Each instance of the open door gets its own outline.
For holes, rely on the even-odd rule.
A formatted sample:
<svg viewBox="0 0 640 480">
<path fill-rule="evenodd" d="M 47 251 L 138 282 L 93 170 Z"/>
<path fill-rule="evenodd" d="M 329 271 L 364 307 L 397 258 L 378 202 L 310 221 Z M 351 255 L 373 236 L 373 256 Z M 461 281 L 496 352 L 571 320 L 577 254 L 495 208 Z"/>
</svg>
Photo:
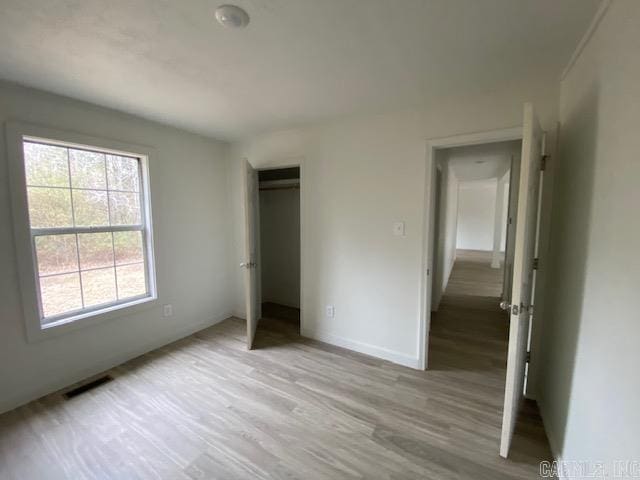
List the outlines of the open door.
<svg viewBox="0 0 640 480">
<path fill-rule="evenodd" d="M 245 227 L 245 259 L 239 266 L 244 269 L 245 283 L 246 318 L 247 326 L 247 348 L 252 349 L 256 330 L 258 322 L 258 312 L 257 271 L 256 273 L 257 257 L 258 213 L 258 181 L 257 172 L 245 158 L 242 168 L 243 172 Z"/>
<path fill-rule="evenodd" d="M 537 250 L 541 161 L 544 153 L 544 134 L 531 104 L 527 103 L 524 107 L 523 133 L 515 237 L 511 303 L 502 302 L 501 307 L 510 312 L 510 322 L 504 406 L 500 451 L 501 456 L 506 458 L 509 452 L 519 409 L 523 397 L 528 348 L 530 321 L 533 310 L 533 297 L 535 277 L 534 260 Z"/>
</svg>

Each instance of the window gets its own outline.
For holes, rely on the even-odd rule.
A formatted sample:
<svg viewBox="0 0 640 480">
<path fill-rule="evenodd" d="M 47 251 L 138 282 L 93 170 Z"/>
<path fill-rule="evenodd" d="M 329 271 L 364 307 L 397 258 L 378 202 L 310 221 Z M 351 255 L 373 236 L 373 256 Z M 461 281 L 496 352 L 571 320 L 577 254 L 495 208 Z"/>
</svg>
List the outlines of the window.
<svg viewBox="0 0 640 480">
<path fill-rule="evenodd" d="M 46 329 L 135 304 L 155 298 L 155 287 L 150 222 L 150 210 L 145 156 L 114 150 L 25 135 L 20 135 L 23 182 L 31 263 L 30 267 L 39 328 Z"/>
</svg>

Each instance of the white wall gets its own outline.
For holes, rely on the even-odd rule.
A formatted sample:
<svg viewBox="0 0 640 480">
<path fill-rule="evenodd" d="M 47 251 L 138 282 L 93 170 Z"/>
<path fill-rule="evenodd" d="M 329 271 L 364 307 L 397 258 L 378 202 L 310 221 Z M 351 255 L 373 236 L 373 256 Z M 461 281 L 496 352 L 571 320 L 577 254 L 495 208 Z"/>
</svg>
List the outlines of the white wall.
<svg viewBox="0 0 640 480">
<path fill-rule="evenodd" d="M 608 472 L 612 472 L 612 461 L 640 460 L 640 426 L 640 378 L 638 374 L 640 327 L 637 298 L 640 287 L 640 226 L 638 219 L 640 164 L 637 157 L 640 150 L 640 54 L 640 3 L 635 0 L 613 1 L 602 21 L 562 83 L 560 119 L 560 153 L 555 162 L 555 176 L 549 281 L 547 285 L 547 319 L 544 325 L 543 355 L 539 373 L 539 403 L 554 453 L 566 460 L 605 462 Z"/>
<path fill-rule="evenodd" d="M 502 227 L 500 231 L 500 251 L 505 252 L 506 247 L 507 225 L 509 214 L 508 206 L 509 204 L 509 189 L 510 185 L 508 181 L 510 172 L 507 172 L 503 192 L 503 206 L 502 210 L 501 223 Z"/>
<path fill-rule="evenodd" d="M 446 195 L 444 215 L 444 231 L 445 235 L 443 243 L 443 261 L 444 263 L 442 283 L 443 286 L 442 291 L 446 289 L 451 272 L 456 259 L 456 250 L 459 207 L 459 182 L 451 166 L 447 166 L 446 187 Z"/>
<path fill-rule="evenodd" d="M 419 339 L 424 218 L 426 141 L 430 138 L 509 127 L 522 124 L 522 103 L 528 99 L 536 105 L 546 128 L 552 130 L 556 117 L 556 78 L 537 78 L 532 74 L 529 81 L 473 97 L 442 98 L 441 102 L 424 109 L 343 119 L 303 128 L 255 136 L 234 145 L 231 178 L 237 219 L 242 218 L 240 161 L 244 156 L 256 167 L 290 165 L 301 159 L 303 183 L 301 194 L 302 234 L 302 329 L 303 334 L 409 365 L 417 366 Z M 238 270 L 236 277 L 236 313 L 244 314 L 242 281 Z M 235 228 L 237 242 L 236 261 L 242 261 L 243 223 L 238 221 Z M 406 221 L 406 236 L 392 236 L 392 224 L 396 221 Z M 327 303 L 336 306 L 335 319 L 324 316 Z"/>
<path fill-rule="evenodd" d="M 287 306 L 299 308 L 300 304 L 300 191 L 295 189 L 285 190 L 260 190 L 260 261 L 262 302 L 272 302 Z"/>
<path fill-rule="evenodd" d="M 437 247 L 434 253 L 436 264 L 434 273 L 433 294 L 431 309 L 437 311 L 443 294 L 446 288 L 456 257 L 457 226 L 458 218 L 458 196 L 459 182 L 452 167 L 447 160 L 448 151 L 444 149 L 435 151 L 440 164 L 442 177 L 441 196 L 439 205 L 440 211 L 439 217 L 440 223 L 438 231 Z"/>
<path fill-rule="evenodd" d="M 157 153 L 150 160 L 151 188 L 159 301 L 155 306 L 136 313 L 36 343 L 27 343 L 21 309 L 10 207 L 5 138 L 0 134 L 0 306 L 0 411 L 6 410 L 113 366 L 227 317 L 232 311 L 232 284 L 230 280 L 231 220 L 228 201 L 226 145 L 131 116 L 61 97 L 0 83 L 0 122 L 16 120 L 153 147 Z M 172 303 L 175 316 L 163 319 L 161 304 Z"/>
<path fill-rule="evenodd" d="M 491 264 L 492 268 L 500 268 L 503 262 L 505 254 L 506 238 L 506 227 L 508 215 L 508 186 L 509 172 L 507 171 L 501 178 L 497 179 L 497 184 L 495 204 L 494 217 L 493 251 Z"/>
<path fill-rule="evenodd" d="M 458 200 L 458 223 L 456 247 L 459 249 L 493 251 L 493 245 L 496 199 L 497 179 L 464 182 L 460 182 Z"/>
</svg>

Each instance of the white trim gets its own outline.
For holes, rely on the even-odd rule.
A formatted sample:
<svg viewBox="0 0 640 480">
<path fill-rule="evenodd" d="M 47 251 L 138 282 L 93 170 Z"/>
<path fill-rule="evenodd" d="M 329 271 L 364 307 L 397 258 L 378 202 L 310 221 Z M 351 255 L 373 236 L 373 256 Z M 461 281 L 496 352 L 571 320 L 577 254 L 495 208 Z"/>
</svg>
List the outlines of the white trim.
<svg viewBox="0 0 640 480">
<path fill-rule="evenodd" d="M 576 47 L 563 71 L 561 72 L 560 81 L 563 81 L 578 59 L 591 38 L 597 29 L 600 23 L 612 2 L 612 0 L 601 0 L 599 7 L 585 33 Z"/>
<path fill-rule="evenodd" d="M 435 150 L 440 149 L 516 140 L 522 139 L 523 130 L 521 126 L 482 132 L 476 132 L 432 139 L 427 140 L 426 145 L 425 174 L 425 188 L 423 214 L 423 230 L 421 276 L 421 285 L 419 301 L 419 315 L 417 343 L 418 359 L 418 369 L 428 369 L 428 357 L 429 335 L 431 315 L 431 276 L 427 274 L 427 270 L 433 273 L 433 243 L 431 238 L 433 217 L 433 194 L 435 190 Z"/>
<path fill-rule="evenodd" d="M 58 227 L 60 228 L 53 227 L 31 228 L 32 236 L 60 235 L 71 234 L 96 233 L 126 232 L 137 231 L 143 231 L 146 227 L 143 225 L 112 225 L 114 226 L 94 227 L 96 226 L 82 227 Z"/>
<path fill-rule="evenodd" d="M 457 147 L 507 141 L 522 139 L 522 126 L 517 126 L 508 128 L 493 130 L 482 132 L 475 132 L 450 136 L 444 137 L 438 137 L 428 140 L 428 145 L 436 149 Z"/>
<path fill-rule="evenodd" d="M 83 365 L 77 370 L 70 373 L 66 371 L 64 377 L 55 376 L 55 379 L 26 393 L 6 398 L 0 405 L 0 414 L 11 410 L 37 399 L 60 390 L 83 380 L 111 369 L 141 355 L 163 347 L 210 327 L 231 317 L 230 312 L 225 312 L 207 321 L 179 330 L 172 334 L 166 336 L 162 339 L 147 343 L 141 347 L 101 360 L 88 369 Z"/>
<path fill-rule="evenodd" d="M 420 361 L 418 358 L 409 356 L 402 353 L 374 345 L 338 336 L 315 329 L 305 329 L 301 328 L 301 335 L 305 337 L 343 348 L 374 357 L 392 362 L 393 363 L 414 369 L 421 369 Z"/>
<path fill-rule="evenodd" d="M 20 122 L 7 122 L 6 127 L 6 135 L 12 204 L 13 224 L 19 279 L 27 341 L 33 342 L 107 320 L 134 313 L 142 309 L 154 306 L 158 298 L 154 255 L 150 184 L 149 162 L 154 152 L 152 148 L 66 131 Z M 50 141 L 57 145 L 73 148 L 97 149 L 104 152 L 139 159 L 141 178 L 141 213 L 145 244 L 145 257 L 148 292 L 143 298 L 134 298 L 96 308 L 80 310 L 77 314 L 62 318 L 49 325 L 42 325 L 40 312 L 35 253 L 32 243 L 32 231 L 29 224 L 28 207 L 23 148 L 24 139 L 35 141 Z"/>
</svg>

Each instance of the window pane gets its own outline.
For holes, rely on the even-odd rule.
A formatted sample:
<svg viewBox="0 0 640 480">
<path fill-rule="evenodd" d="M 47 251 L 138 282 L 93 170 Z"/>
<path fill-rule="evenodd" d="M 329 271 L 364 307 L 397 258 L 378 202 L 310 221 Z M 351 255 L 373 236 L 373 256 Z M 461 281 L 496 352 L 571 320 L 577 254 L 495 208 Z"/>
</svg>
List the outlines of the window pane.
<svg viewBox="0 0 640 480">
<path fill-rule="evenodd" d="M 111 225 L 137 225 L 141 223 L 141 217 L 139 199 L 139 193 L 109 192 L 111 220 Z"/>
<path fill-rule="evenodd" d="M 82 270 L 112 266 L 114 261 L 113 252 L 112 234 L 108 231 L 103 233 L 95 233 L 79 234 L 78 237 L 80 260 L 80 266 Z"/>
<path fill-rule="evenodd" d="M 82 304 L 79 275 L 78 273 L 73 273 L 40 278 L 40 284 L 42 305 L 44 317 L 50 317 L 82 308 Z"/>
<path fill-rule="evenodd" d="M 106 191 L 90 190 L 73 190 L 73 201 L 75 220 L 76 226 L 109 226 L 109 215 Z"/>
<path fill-rule="evenodd" d="M 138 192 L 140 183 L 138 167 L 139 163 L 138 159 L 127 157 L 123 157 L 111 155 L 106 155 L 107 164 L 108 184 L 110 190 L 119 190 L 133 192 Z"/>
<path fill-rule="evenodd" d="M 29 214 L 30 224 L 32 228 L 58 227 L 67 227 L 72 226 L 72 216 L 70 190 L 58 188 L 50 188 L 28 187 L 28 194 Z"/>
<path fill-rule="evenodd" d="M 69 187 L 69 176 L 67 154 L 67 149 L 63 147 L 58 147 L 28 142 L 23 142 L 26 180 L 27 185 Z"/>
<path fill-rule="evenodd" d="M 116 289 L 114 267 L 108 268 L 81 272 L 83 293 L 85 307 L 93 306 L 108 303 L 113 303 L 116 299 Z"/>
<path fill-rule="evenodd" d="M 37 259 L 39 275 L 46 275 L 78 271 L 78 266 L 76 244 L 76 236 L 73 234 L 55 235 L 39 236 L 35 238 L 35 242 Z"/>
<path fill-rule="evenodd" d="M 145 273 L 144 264 L 135 264 L 120 267 L 116 267 L 117 274 L 118 298 L 121 299 L 145 294 L 146 290 Z"/>
<path fill-rule="evenodd" d="M 114 232 L 114 240 L 116 264 L 124 264 L 135 263 L 144 261 L 142 240 L 142 232 L 138 231 L 132 231 L 128 232 Z"/>
<path fill-rule="evenodd" d="M 71 183 L 74 188 L 106 189 L 106 180 L 105 155 L 101 153 L 73 149 L 69 149 L 69 160 L 71 171 Z"/>
</svg>

